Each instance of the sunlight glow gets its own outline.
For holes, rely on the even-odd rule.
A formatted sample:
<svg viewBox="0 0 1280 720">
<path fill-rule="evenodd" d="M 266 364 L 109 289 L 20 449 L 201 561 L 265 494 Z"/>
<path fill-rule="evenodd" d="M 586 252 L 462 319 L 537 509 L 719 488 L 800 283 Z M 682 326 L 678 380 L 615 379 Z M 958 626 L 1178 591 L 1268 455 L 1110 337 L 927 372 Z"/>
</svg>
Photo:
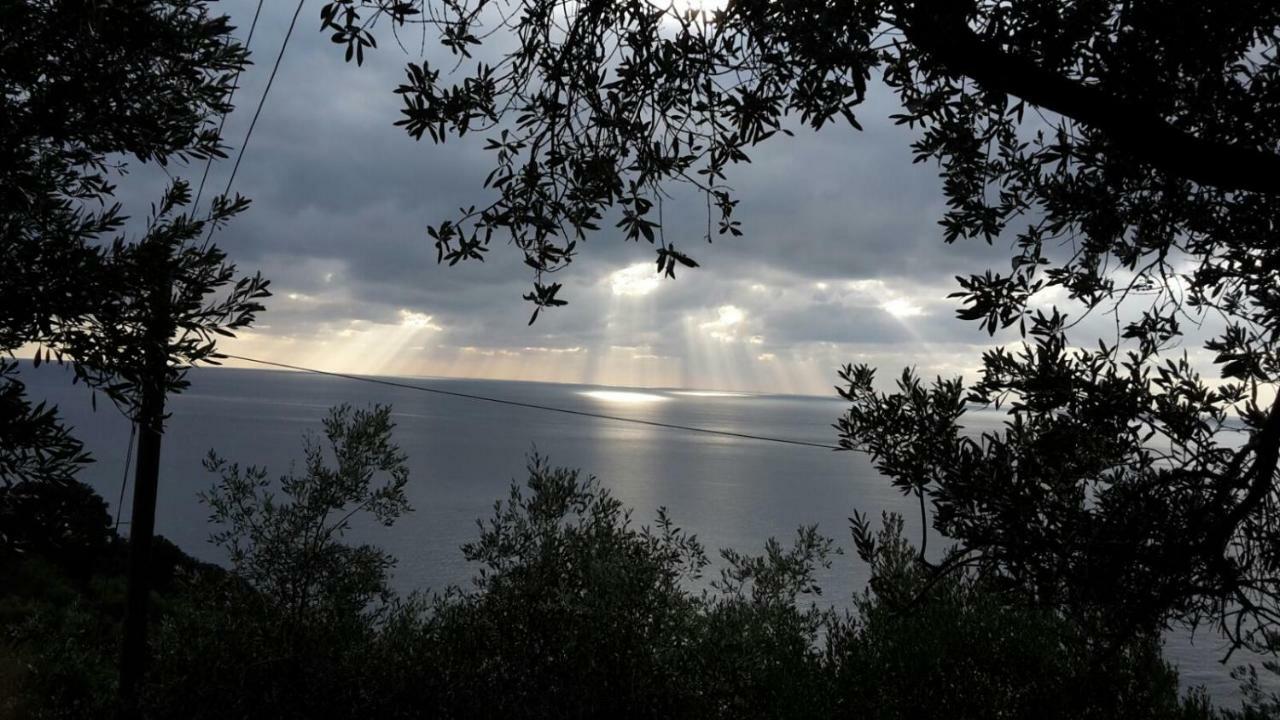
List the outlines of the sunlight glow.
<svg viewBox="0 0 1280 720">
<path fill-rule="evenodd" d="M 660 395 L 645 393 L 625 391 L 617 391 L 598 390 L 594 391 L 582 391 L 581 395 L 603 402 L 623 404 L 644 404 L 667 401 L 671 398 Z"/>
<path fill-rule="evenodd" d="M 608 277 L 614 295 L 635 297 L 647 295 L 659 287 L 660 280 L 652 264 L 646 262 L 635 264 L 614 272 Z"/>
<path fill-rule="evenodd" d="M 725 305 L 718 308 L 718 323 L 724 326 L 731 326 L 740 323 L 745 317 L 743 311 L 732 305 Z"/>
<path fill-rule="evenodd" d="M 924 311 L 920 306 L 916 305 L 905 299 L 897 298 L 885 302 L 880 305 L 880 308 L 894 317 L 899 319 L 923 315 Z"/>
<path fill-rule="evenodd" d="M 399 309 L 400 325 L 407 328 L 422 329 L 440 330 L 441 328 L 433 322 L 433 316 L 418 312 L 414 312 L 407 309 Z"/>
<path fill-rule="evenodd" d="M 587 352 L 586 348 L 580 346 L 566 347 L 527 346 L 521 349 L 523 352 L 534 353 L 568 354 L 575 354 Z"/>
<path fill-rule="evenodd" d="M 742 310 L 732 305 L 724 305 L 717 308 L 717 320 L 701 323 L 701 328 L 707 331 L 709 336 L 722 342 L 731 342 L 736 340 L 738 326 L 742 323 L 746 316 Z"/>
</svg>

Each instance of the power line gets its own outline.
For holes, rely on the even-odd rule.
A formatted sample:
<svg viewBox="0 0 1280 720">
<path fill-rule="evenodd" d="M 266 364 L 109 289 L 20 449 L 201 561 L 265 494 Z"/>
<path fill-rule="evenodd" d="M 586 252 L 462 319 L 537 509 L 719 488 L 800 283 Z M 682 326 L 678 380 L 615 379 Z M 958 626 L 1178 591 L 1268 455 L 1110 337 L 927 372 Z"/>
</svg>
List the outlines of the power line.
<svg viewBox="0 0 1280 720">
<path fill-rule="evenodd" d="M 223 192 L 223 196 L 229 194 L 253 133 L 277 74 L 305 0 L 299 0 L 296 8 L 267 82 L 240 148 Z M 206 245 L 212 236 L 215 226 L 211 222 L 206 239 Z"/>
<path fill-rule="evenodd" d="M 119 498 L 117 503 L 115 521 L 115 532 L 118 533 L 121 522 L 121 509 L 123 505 L 128 479 L 128 475 L 130 467 L 137 430 L 137 421 L 131 420 L 130 427 L 131 431 L 127 446 L 126 457 L 122 479 L 122 484 Z"/>
<path fill-rule="evenodd" d="M 272 71 L 250 124 L 223 194 L 225 195 L 229 192 L 250 140 L 275 79 L 305 0 L 299 0 L 279 52 L 273 66 Z"/>
<path fill-rule="evenodd" d="M 838 446 L 809 441 L 760 435 L 647 420 L 544 405 L 482 395 L 453 391 L 396 381 L 322 370 L 226 353 L 220 353 L 224 357 L 274 367 L 339 378 L 441 395 L 564 414 L 678 430 L 735 438 L 833 450 L 842 450 Z"/>
<path fill-rule="evenodd" d="M 212 153 L 207 159 L 200 183 L 192 205 L 193 209 L 198 207 L 214 158 Z M 265 0 L 259 0 L 244 46 L 245 51 L 249 50 L 260 14 Z M 244 67 L 242 64 L 236 71 L 227 100 L 227 104 L 229 107 L 239 86 L 239 81 Z M 228 112 L 223 112 L 220 118 L 217 133 L 220 140 L 225 125 Z"/>
</svg>

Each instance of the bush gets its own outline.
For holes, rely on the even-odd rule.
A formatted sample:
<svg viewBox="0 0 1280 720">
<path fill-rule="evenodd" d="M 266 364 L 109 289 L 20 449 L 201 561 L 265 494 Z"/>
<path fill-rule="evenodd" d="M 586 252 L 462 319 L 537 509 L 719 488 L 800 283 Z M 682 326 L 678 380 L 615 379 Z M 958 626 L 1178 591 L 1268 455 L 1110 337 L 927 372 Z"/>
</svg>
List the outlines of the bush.
<svg viewBox="0 0 1280 720">
<path fill-rule="evenodd" d="M 105 718 L 114 716 L 119 638 L 119 624 L 90 603 L 77 599 L 65 606 L 45 605 L 35 608 L 23 621 L 6 625 L 0 644 L 0 658 L 6 658 L 11 667 L 19 668 L 8 680 L 21 689 L 21 698 L 12 705 L 16 717 L 59 719 Z"/>
<path fill-rule="evenodd" d="M 1209 716 L 1205 701 L 1197 696 L 1180 700 L 1176 672 L 1161 659 L 1158 639 L 1148 638 L 1117 647 L 1093 642 L 1077 626 L 1050 609 L 1011 605 L 982 578 L 957 572 L 939 576 L 923 569 L 916 552 L 902 537 L 902 518 L 888 514 L 876 542 L 859 541 L 859 552 L 872 566 L 873 582 L 857 603 L 855 618 L 833 631 L 831 645 L 841 711 L 871 718 L 947 717 L 952 718 L 1168 718 Z"/>
<path fill-rule="evenodd" d="M 34 555 L 46 558 L 62 567 L 78 581 L 85 582 L 102 560 L 115 538 L 106 503 L 92 488 L 78 481 L 66 479 L 26 480 L 13 486 L 0 486 L 0 564 L 19 555 Z"/>
<path fill-rule="evenodd" d="M 724 550 L 715 581 L 702 580 L 710 561 L 697 538 L 678 529 L 662 509 L 651 526 L 637 526 L 629 511 L 593 478 L 533 456 L 526 481 L 513 487 L 462 553 L 478 570 L 472 586 L 397 599 L 387 585 L 392 559 L 376 547 L 343 544 L 350 520 L 363 512 L 388 525 L 406 511 L 404 458 L 392 441 L 389 409 L 358 411 L 343 407 L 331 413 L 325 425 L 327 445 L 308 437 L 305 472 L 270 484 L 264 470 L 209 460 L 219 482 L 205 497 L 221 527 L 213 537 L 232 553 L 232 571 L 212 571 L 174 549 L 163 555 L 150 669 L 142 697 L 148 718 L 485 717 L 858 718 L 1201 718 L 1213 716 L 1202 696 L 1180 701 L 1175 674 L 1161 659 L 1153 638 L 1116 648 L 1097 641 L 1051 609 L 1015 606 L 986 579 L 962 572 L 939 576 L 923 566 L 902 535 L 902 520 L 888 515 L 878 535 L 856 524 L 855 544 L 874 577 L 849 614 L 820 609 L 815 574 L 837 551 L 814 527 L 801 528 L 790 548 L 770 538 L 759 555 Z M 111 575 L 76 584 L 57 563 L 30 555 L 19 566 L 1 601 L 0 687 L 19 687 L 21 697 L 0 710 L 39 717 L 104 717 L 112 712 L 119 625 L 119 578 Z M 1243 717 L 1263 717 L 1268 699 L 1258 693 Z M 125 567 L 110 553 L 104 567 Z"/>
<path fill-rule="evenodd" d="M 698 539 L 678 529 L 661 509 L 653 526 L 635 526 L 629 513 L 596 479 L 533 457 L 525 486 L 513 485 L 506 503 L 498 503 L 476 542 L 463 546 L 464 556 L 480 565 L 473 589 L 454 588 L 399 614 L 380 633 L 380 677 L 388 678 L 387 707 L 377 706 L 376 714 L 397 717 L 420 712 L 431 717 L 687 717 L 692 718 L 811 717 L 823 706 L 821 653 L 816 649 L 821 614 L 798 610 L 796 598 L 812 591 L 813 566 L 824 559 L 831 545 L 808 528 L 791 551 L 772 541 L 760 557 L 726 553 L 727 566 L 713 593 L 690 590 L 709 562 Z"/>
<path fill-rule="evenodd" d="M 320 717 L 334 714 L 358 716 L 368 697 L 369 667 L 377 661 L 371 649 L 394 607 L 386 578 L 395 560 L 377 547 L 342 542 L 354 519 L 366 515 L 387 526 L 410 510 L 403 491 L 409 479 L 404 456 L 391 440 L 390 407 L 380 406 L 361 411 L 345 405 L 333 409 L 324 420 L 324 442 L 309 434 L 305 439 L 305 471 L 270 482 L 265 468 L 231 465 L 212 452 L 204 465 L 220 479 L 202 498 L 210 506 L 212 521 L 219 526 L 211 539 L 228 551 L 232 561 L 231 576 L 206 575 L 186 587 L 183 597 L 161 624 L 153 642 L 155 658 L 145 698 L 153 717 Z"/>
</svg>

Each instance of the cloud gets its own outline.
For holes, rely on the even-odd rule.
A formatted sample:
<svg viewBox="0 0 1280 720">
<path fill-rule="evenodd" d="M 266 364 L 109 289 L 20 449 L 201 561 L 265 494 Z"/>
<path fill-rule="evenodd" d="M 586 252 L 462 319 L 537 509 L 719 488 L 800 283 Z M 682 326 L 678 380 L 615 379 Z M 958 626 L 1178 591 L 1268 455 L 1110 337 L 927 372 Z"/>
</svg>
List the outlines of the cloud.
<svg viewBox="0 0 1280 720">
<path fill-rule="evenodd" d="M 443 329 L 433 322 L 433 316 L 418 312 L 411 311 L 407 309 L 401 309 L 399 312 L 401 326 L 414 329 L 426 329 L 438 331 Z"/>
<path fill-rule="evenodd" d="M 865 133 L 836 127 L 777 138 L 752 150 L 752 162 L 730 173 L 745 236 L 704 242 L 706 202 L 687 187 L 673 186 L 664 210 L 667 237 L 702 264 L 671 279 L 657 276 L 652 245 L 627 243 L 611 228 L 588 238 L 574 264 L 554 277 L 569 303 L 528 324 L 531 307 L 521 299 L 533 278 L 518 252 L 497 237 L 485 261 L 441 267 L 424 228 L 492 197 L 482 184 L 492 162 L 481 133 L 438 145 L 414 141 L 395 126 L 401 102 L 394 93 L 409 59 L 389 37 L 357 68 L 318 31 L 313 18 L 298 25 L 233 186 L 253 199 L 252 208 L 214 238 L 244 270 L 260 270 L 277 289 L 258 328 L 223 346 L 229 351 L 280 361 L 360 372 L 466 376 L 763 391 L 830 393 L 836 370 L 843 362 L 873 361 L 891 375 L 906 364 L 945 373 L 971 370 L 988 338 L 976 326 L 954 320 L 953 277 L 1007 263 L 1007 249 L 978 242 L 943 245 L 937 220 L 945 208 L 935 167 L 911 162 L 912 131 L 889 121 L 895 102 L 884 87 L 874 87 L 860 115 Z M 225 136 L 234 147 L 241 143 L 292 11 L 268 3 L 253 37 L 256 64 L 246 71 Z M 154 167 L 135 166 L 119 192 L 127 207 L 146 208 L 168 179 Z M 233 0 L 221 4 L 245 30 L 256 3 Z M 233 162 L 214 163 L 208 187 L 220 192 Z M 201 164 L 177 172 L 198 178 Z M 428 39 L 428 54 L 448 60 Z"/>
<path fill-rule="evenodd" d="M 608 282 L 613 294 L 619 296 L 627 297 L 648 295 L 659 287 L 660 279 L 653 263 L 637 263 L 628 266 L 609 275 Z"/>
<path fill-rule="evenodd" d="M 739 330 L 746 316 L 741 309 L 733 305 L 722 305 L 716 309 L 716 319 L 699 324 L 709 337 L 722 342 L 733 342 L 737 340 Z"/>
<path fill-rule="evenodd" d="M 894 317 L 899 319 L 914 317 L 924 314 L 924 310 L 920 306 L 916 305 L 909 300 L 901 298 L 894 298 L 881 303 L 880 308 Z"/>
</svg>

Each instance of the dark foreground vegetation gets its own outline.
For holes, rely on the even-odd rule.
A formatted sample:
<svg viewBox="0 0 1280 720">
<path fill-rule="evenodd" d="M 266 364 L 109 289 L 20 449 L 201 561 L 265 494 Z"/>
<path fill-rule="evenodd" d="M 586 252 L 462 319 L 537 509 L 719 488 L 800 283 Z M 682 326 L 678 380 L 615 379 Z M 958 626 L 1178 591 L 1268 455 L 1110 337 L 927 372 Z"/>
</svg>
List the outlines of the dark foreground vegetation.
<svg viewBox="0 0 1280 720">
<path fill-rule="evenodd" d="M 948 574 L 930 582 L 894 515 L 875 533 L 855 537 L 860 560 L 871 564 L 873 583 L 847 613 L 825 610 L 814 571 L 841 558 L 815 528 L 801 528 L 790 548 L 770 539 L 759 555 L 724 551 L 714 574 L 703 546 L 660 511 L 652 525 L 642 525 L 594 479 L 532 456 L 525 483 L 516 483 L 463 553 L 477 568 L 473 586 L 399 598 L 387 586 L 393 560 L 375 547 L 342 542 L 351 521 L 374 520 L 389 525 L 406 513 L 404 457 L 392 442 L 389 408 L 336 409 L 325 423 L 325 438 L 308 438 L 303 472 L 272 481 L 263 469 L 230 464 L 212 455 L 206 464 L 219 480 L 204 497 L 218 528 L 212 539 L 230 553 L 232 569 L 199 563 L 165 542 L 154 560 L 155 614 L 143 701 L 145 716 L 154 718 L 431 717 L 851 717 L 1218 718 L 1203 695 L 1179 696 L 1176 672 L 1163 662 L 1154 637 L 1111 646 L 1053 612 L 1008 604 L 977 575 Z M 108 717 L 114 713 L 125 547 L 112 530 L 105 502 L 82 484 L 29 483 L 6 491 L 5 553 L 0 565 L 0 717 Z M 1264 717 L 1270 707 L 1259 695 L 1244 712 L 1226 717 Z"/>
</svg>

